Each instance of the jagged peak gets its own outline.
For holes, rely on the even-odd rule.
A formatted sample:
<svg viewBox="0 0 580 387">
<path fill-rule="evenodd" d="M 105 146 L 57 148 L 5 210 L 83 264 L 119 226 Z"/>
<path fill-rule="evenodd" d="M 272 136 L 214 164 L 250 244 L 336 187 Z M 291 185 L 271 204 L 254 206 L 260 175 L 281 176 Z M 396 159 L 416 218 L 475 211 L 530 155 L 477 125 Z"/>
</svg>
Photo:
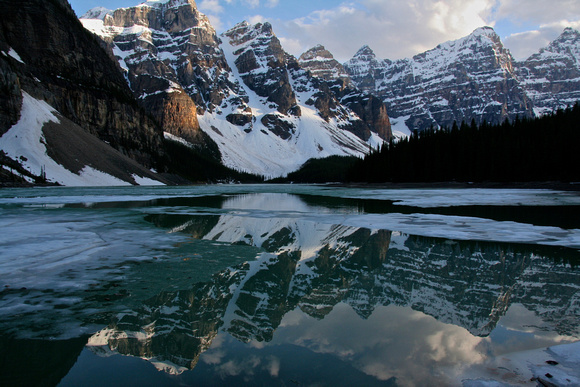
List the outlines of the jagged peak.
<svg viewBox="0 0 580 387">
<path fill-rule="evenodd" d="M 376 56 L 373 50 L 367 45 L 363 45 L 357 52 L 354 56 L 354 57 L 358 57 L 369 56 L 376 57 Z"/>
<path fill-rule="evenodd" d="M 580 36 L 580 32 L 577 30 L 571 27 L 566 27 L 563 32 L 562 34 L 574 34 L 578 36 Z"/>
<path fill-rule="evenodd" d="M 186 5 L 190 5 L 194 7 L 195 8 L 197 8 L 196 4 L 194 0 L 148 0 L 138 5 L 138 6 L 159 7 L 167 6 L 172 7 L 176 7 Z"/>
<path fill-rule="evenodd" d="M 222 34 L 222 36 L 226 36 L 231 39 L 232 43 L 236 45 L 247 42 L 256 38 L 261 37 L 271 38 L 275 37 L 272 26 L 269 22 L 259 23 L 252 25 L 246 21 L 242 21 L 233 27 Z"/>
<path fill-rule="evenodd" d="M 563 41 L 567 42 L 575 40 L 580 40 L 580 32 L 577 30 L 571 27 L 566 27 L 563 31 L 554 42 Z"/>
<path fill-rule="evenodd" d="M 470 35 L 477 36 L 483 35 L 488 36 L 497 36 L 497 34 L 493 28 L 489 26 L 482 26 L 484 27 L 479 27 L 474 30 Z"/>
<path fill-rule="evenodd" d="M 104 7 L 96 7 L 89 10 L 79 18 L 84 19 L 95 19 L 104 20 L 105 16 L 113 13 L 113 11 L 108 9 Z"/>
<path fill-rule="evenodd" d="M 333 55 L 332 55 L 323 45 L 319 44 L 311 48 L 302 54 L 299 59 L 301 61 L 312 60 L 317 58 L 330 59 L 334 59 Z"/>
<path fill-rule="evenodd" d="M 527 60 L 541 60 L 546 55 L 551 55 L 572 57 L 580 65 L 580 32 L 570 27 L 566 27 L 561 34 L 546 47 L 542 48 L 536 53 L 531 55 Z"/>
</svg>

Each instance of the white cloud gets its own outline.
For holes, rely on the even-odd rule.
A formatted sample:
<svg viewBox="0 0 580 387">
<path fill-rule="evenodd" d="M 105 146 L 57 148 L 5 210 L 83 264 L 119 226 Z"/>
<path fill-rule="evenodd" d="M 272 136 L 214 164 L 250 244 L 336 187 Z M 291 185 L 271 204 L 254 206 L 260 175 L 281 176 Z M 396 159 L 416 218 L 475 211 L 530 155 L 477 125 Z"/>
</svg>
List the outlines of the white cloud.
<svg viewBox="0 0 580 387">
<path fill-rule="evenodd" d="M 217 32 L 223 29 L 224 25 L 224 24 L 221 19 L 222 18 L 217 15 L 211 14 L 206 14 L 206 15 L 209 19 L 211 24 Z"/>
<path fill-rule="evenodd" d="M 260 6 L 260 0 L 243 0 L 243 3 L 247 6 L 251 8 L 256 8 Z"/>
<path fill-rule="evenodd" d="M 203 0 L 199 3 L 198 8 L 204 12 L 208 12 L 214 14 L 219 14 L 224 12 L 224 8 L 220 5 L 219 0 Z"/>
<path fill-rule="evenodd" d="M 513 34 L 503 38 L 504 45 L 508 48 L 516 60 L 525 60 L 531 55 L 535 53 L 541 48 L 548 46 L 550 42 L 557 38 L 562 33 L 564 28 L 569 27 L 580 30 L 580 21 L 571 22 L 564 20 L 562 21 L 542 25 L 537 29 Z"/>
<path fill-rule="evenodd" d="M 285 50 L 297 57 L 308 49 L 322 43 L 341 63 L 351 58 L 359 48 L 366 44 L 374 50 L 378 58 L 397 59 L 409 57 L 433 48 L 441 43 L 466 36 L 479 27 L 494 26 L 516 59 L 523 59 L 547 44 L 559 35 L 565 26 L 580 27 L 580 17 L 573 17 L 580 14 L 580 2 L 576 0 L 493 0 L 410 0 L 406 1 L 392 0 L 350 0 L 337 3 L 331 8 L 318 10 L 298 18 L 285 19 L 284 11 L 294 5 L 276 0 L 202 0 L 199 7 L 209 12 L 209 16 L 216 29 L 220 31 L 228 13 L 227 23 L 232 24 L 243 19 L 253 23 L 270 21 Z M 240 13 L 241 8 L 260 8 L 262 15 L 246 16 L 233 18 L 227 11 Z M 329 0 L 321 4 L 333 4 Z M 268 7 L 276 9 L 275 14 Z"/>
<path fill-rule="evenodd" d="M 301 41 L 300 46 L 308 48 L 320 43 L 324 45 L 341 61 L 348 60 L 363 44 L 368 44 L 380 58 L 396 59 L 411 56 L 433 47 L 442 42 L 463 37 L 479 27 L 490 24 L 489 18 L 496 0 L 475 0 L 467 2 L 460 0 L 437 1 L 429 0 L 412 0 L 403 2 L 396 0 L 361 0 L 357 2 L 343 3 L 332 9 L 316 11 L 305 17 L 289 21 L 273 22 L 280 37 Z M 290 52 L 299 56 L 300 52 Z"/>
<path fill-rule="evenodd" d="M 266 20 L 263 16 L 259 15 L 254 15 L 247 18 L 248 23 L 253 24 L 264 23 Z"/>
<path fill-rule="evenodd" d="M 542 0 L 500 0 L 497 10 L 497 18 L 508 18 L 518 22 L 522 22 L 538 24 L 549 24 L 569 18 L 572 15 L 576 15 L 576 20 L 580 19 L 580 3 L 576 0 L 554 0 L 550 1 Z"/>
</svg>

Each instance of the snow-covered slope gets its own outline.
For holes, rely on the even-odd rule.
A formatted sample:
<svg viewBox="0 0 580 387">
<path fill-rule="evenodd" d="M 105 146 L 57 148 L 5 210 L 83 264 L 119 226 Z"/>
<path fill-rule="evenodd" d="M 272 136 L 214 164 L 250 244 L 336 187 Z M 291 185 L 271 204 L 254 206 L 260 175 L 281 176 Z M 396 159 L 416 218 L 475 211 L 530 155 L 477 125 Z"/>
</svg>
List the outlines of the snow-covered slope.
<svg viewBox="0 0 580 387">
<path fill-rule="evenodd" d="M 272 177 L 283 175 L 296 169 L 310 158 L 334 155 L 364 155 L 370 144 L 374 146 L 390 138 L 376 128 L 389 125 L 386 111 L 376 120 L 360 118 L 361 112 L 342 105 L 326 84 L 315 79 L 299 67 L 297 60 L 284 52 L 269 23 L 253 25 L 243 22 L 218 37 L 206 16 L 198 11 L 194 2 L 186 0 L 150 1 L 135 7 L 106 11 L 99 9 L 87 13 L 81 20 L 84 26 L 108 42 L 121 67 L 125 70 L 128 83 L 146 108 L 163 124 L 164 131 L 193 143 L 198 143 L 202 137 L 200 130 L 218 145 L 224 164 L 233 168 Z"/>
<path fill-rule="evenodd" d="M 271 176 L 279 176 L 296 169 L 308 159 L 336 155 L 363 155 L 367 150 L 368 145 L 358 137 L 340 127 L 350 122 L 360 120 L 355 114 L 340 105 L 336 107 L 337 116 L 324 120 L 314 105 L 316 94 L 320 92 L 312 83 L 303 70 L 298 68 L 288 69 L 285 52 L 276 53 L 282 57 L 276 68 L 271 65 L 275 60 L 268 52 L 268 44 L 275 44 L 277 40 L 269 28 L 262 25 L 251 26 L 246 23 L 241 23 L 223 35 L 221 47 L 232 69 L 231 81 L 238 86 L 237 93 L 232 93 L 217 111 L 199 116 L 200 125 L 220 147 L 226 165 Z M 256 58 L 251 69 L 245 68 L 243 62 L 245 56 Z M 237 118 L 236 122 L 232 119 L 227 120 L 228 116 Z"/>
<path fill-rule="evenodd" d="M 2 13 L 11 16 L 0 18 L 0 90 L 0 166 L 0 180 L 8 185 L 19 185 L 28 182 L 43 184 L 45 174 L 48 182 L 70 185 L 108 185 L 150 183 L 162 178 L 151 172 L 151 168 L 164 168 L 166 164 L 160 127 L 135 102 L 130 89 L 115 63 L 102 48 L 102 44 L 80 24 L 67 0 L 51 1 L 32 0 L 25 2 L 4 2 Z"/>
<path fill-rule="evenodd" d="M 33 175 L 50 182 L 68 186 L 113 186 L 137 184 L 142 185 L 163 185 L 160 181 L 155 179 L 153 174 L 122 156 L 112 149 L 107 150 L 105 144 L 99 144 L 99 140 L 94 138 L 92 144 L 86 143 L 88 145 L 99 150 L 98 157 L 105 159 L 116 158 L 118 167 L 124 163 L 132 166 L 133 170 L 125 171 L 123 178 L 114 176 L 115 172 L 106 173 L 90 165 L 100 163 L 95 159 L 76 160 L 86 165 L 76 172 L 71 167 L 67 168 L 55 161 L 55 155 L 63 157 L 62 152 L 55 151 L 51 141 L 47 141 L 46 132 L 52 130 L 45 125 L 52 123 L 57 126 L 65 124 L 69 131 L 75 126 L 44 101 L 35 99 L 24 91 L 19 121 L 0 137 L 0 148 L 8 157 L 19 161 L 21 165 Z M 87 153 L 85 149 L 77 149 L 74 141 L 68 142 L 72 137 L 66 135 L 59 139 L 66 143 L 72 155 L 74 151 Z M 27 177 L 28 182 L 35 183 L 34 179 Z M 79 127 L 76 133 L 84 133 Z M 84 139 L 93 137 L 85 134 Z"/>
</svg>

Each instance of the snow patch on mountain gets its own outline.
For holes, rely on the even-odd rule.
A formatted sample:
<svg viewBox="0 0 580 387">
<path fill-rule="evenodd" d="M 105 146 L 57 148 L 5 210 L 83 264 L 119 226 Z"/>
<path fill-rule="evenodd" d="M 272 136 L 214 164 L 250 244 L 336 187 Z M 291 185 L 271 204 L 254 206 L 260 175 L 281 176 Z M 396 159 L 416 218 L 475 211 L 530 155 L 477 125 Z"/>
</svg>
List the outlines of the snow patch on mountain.
<svg viewBox="0 0 580 387">
<path fill-rule="evenodd" d="M 56 162 L 47 155 L 46 141 L 42 132 L 44 125 L 50 122 L 59 123 L 58 112 L 45 102 L 34 98 L 24 91 L 20 120 L 6 132 L 0 139 L 0 147 L 9 157 L 20 162 L 22 166 L 36 176 L 46 175 L 47 181 L 67 186 L 122 186 L 131 185 L 130 183 L 88 166 L 83 167 L 77 175 Z M 135 175 L 134 176 L 140 183 L 146 185 L 160 184 L 162 183 Z"/>
<path fill-rule="evenodd" d="M 305 103 L 313 97 L 315 90 L 311 87 L 298 88 L 294 85 L 296 100 L 301 112 L 300 116 L 280 114 L 276 104 L 259 95 L 246 84 L 236 64 L 236 60 L 254 45 L 260 47 L 259 40 L 270 38 L 254 32 L 244 43 L 233 45 L 227 34 L 223 34 L 221 48 L 231 69 L 230 81 L 239 87 L 237 91 L 229 90 L 230 94 L 228 99 L 221 109 L 198 116 L 200 126 L 218 145 L 222 154 L 222 160 L 226 166 L 270 177 L 282 176 L 298 168 L 310 158 L 319 158 L 337 154 L 362 156 L 368 150 L 368 145 L 353 134 L 339 128 L 340 123 L 336 118 L 326 121 L 320 117 L 317 110 Z M 234 125 L 225 119 L 228 114 L 239 113 L 238 104 L 233 101 L 247 98 L 247 104 L 251 111 L 252 121 L 243 127 Z M 267 117 L 277 117 L 278 122 L 285 122 L 290 129 L 287 139 L 275 134 L 272 129 L 264 124 Z M 266 56 L 256 55 L 258 67 L 250 70 L 251 76 L 266 73 L 270 67 Z M 246 23 L 237 26 L 250 26 Z"/>
</svg>

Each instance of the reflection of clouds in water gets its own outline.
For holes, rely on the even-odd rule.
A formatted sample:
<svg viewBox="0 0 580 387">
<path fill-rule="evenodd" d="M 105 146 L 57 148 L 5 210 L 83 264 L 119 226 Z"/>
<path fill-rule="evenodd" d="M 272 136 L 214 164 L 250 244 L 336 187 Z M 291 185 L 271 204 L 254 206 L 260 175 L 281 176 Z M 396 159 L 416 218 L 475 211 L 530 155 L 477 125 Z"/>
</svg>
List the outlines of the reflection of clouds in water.
<svg viewBox="0 0 580 387">
<path fill-rule="evenodd" d="M 577 341 L 579 337 L 558 334 L 550 323 L 539 316 L 534 312 L 527 309 L 524 305 L 517 303 L 510 306 L 506 313 L 500 320 L 497 327 L 490 335 L 493 344 L 494 354 L 500 355 L 510 352 L 515 352 L 522 351 Z"/>
<path fill-rule="evenodd" d="M 262 359 L 256 356 L 250 356 L 243 359 L 233 359 L 219 365 L 213 364 L 216 365 L 215 369 L 218 375 L 223 379 L 234 376 L 242 376 L 246 381 L 250 382 L 252 379 L 251 377 L 257 372 L 264 370 L 271 376 L 275 378 L 279 377 L 280 365 L 280 360 L 274 356 L 270 356 L 264 359 Z"/>
<path fill-rule="evenodd" d="M 461 373 L 461 368 L 456 364 L 467 366 L 485 361 L 489 340 L 471 335 L 466 329 L 452 325 L 439 322 L 432 317 L 406 307 L 390 306 L 377 308 L 367 320 L 363 320 L 347 305 L 339 303 L 325 319 L 320 321 L 307 317 L 298 310 L 291 312 L 285 317 L 274 341 L 284 341 L 308 348 L 314 352 L 332 354 L 350 362 L 364 372 L 381 380 L 386 380 L 394 376 L 403 384 L 411 380 L 417 383 L 434 383 L 434 368 L 449 367 L 453 365 L 453 372 Z M 442 383 L 454 375 L 445 375 L 435 373 Z M 303 324 L 300 329 L 296 323 L 299 321 Z"/>
<path fill-rule="evenodd" d="M 217 365 L 223 362 L 223 358 L 227 356 L 227 351 L 223 349 L 224 339 L 223 335 L 216 335 L 212 341 L 211 346 L 212 350 L 210 351 L 204 352 L 200 359 L 202 361 L 207 364 L 212 365 Z"/>
<path fill-rule="evenodd" d="M 255 194 L 237 195 L 228 199 L 223 203 L 222 208 L 227 209 L 255 210 L 268 211 L 284 211 L 307 212 L 312 211 L 312 208 L 302 201 L 298 196 L 290 194 L 270 193 L 261 193 Z"/>
<path fill-rule="evenodd" d="M 266 367 L 269 373 L 272 377 L 277 377 L 279 376 L 280 366 L 280 360 L 274 356 L 270 356 L 268 360 L 268 365 L 267 363 Z"/>
<path fill-rule="evenodd" d="M 241 361 L 231 360 L 217 367 L 217 372 L 223 376 L 237 376 L 243 373 L 250 375 L 254 375 L 254 370 L 260 363 L 261 361 L 258 357 L 252 356 L 248 358 Z"/>
</svg>

